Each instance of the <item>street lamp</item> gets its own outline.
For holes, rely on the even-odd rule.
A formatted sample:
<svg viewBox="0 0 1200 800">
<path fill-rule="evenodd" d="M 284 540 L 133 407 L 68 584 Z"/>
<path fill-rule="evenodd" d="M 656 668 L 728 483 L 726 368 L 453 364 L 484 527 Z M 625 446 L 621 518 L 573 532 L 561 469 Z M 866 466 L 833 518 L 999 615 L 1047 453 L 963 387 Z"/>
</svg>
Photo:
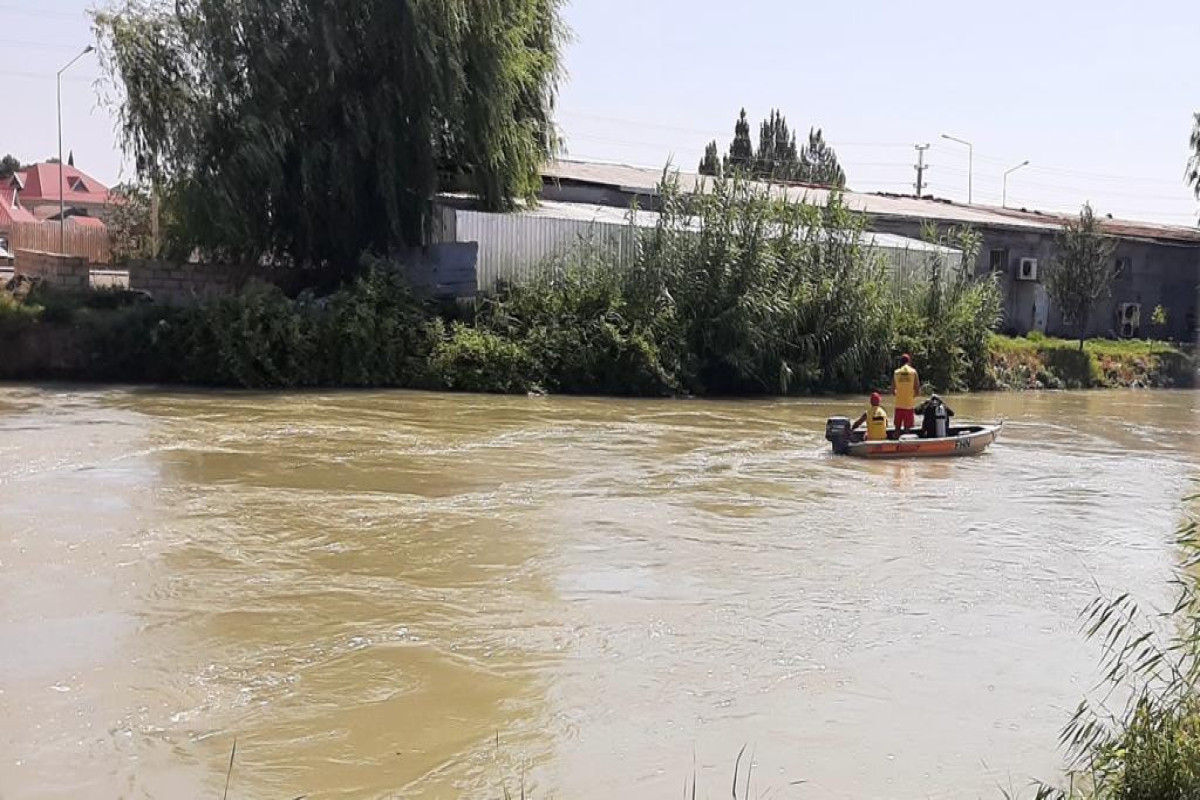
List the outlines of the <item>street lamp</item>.
<svg viewBox="0 0 1200 800">
<path fill-rule="evenodd" d="M 95 51 L 94 46 L 89 45 L 57 73 L 57 99 L 58 121 L 58 165 L 60 188 L 60 254 L 65 256 L 65 188 L 62 145 L 61 80 L 63 74 L 72 66 L 84 56 Z"/>
<path fill-rule="evenodd" d="M 1007 195 L 1007 185 L 1008 175 L 1030 164 L 1030 160 L 1026 160 L 1004 172 L 1003 179 L 1002 204 L 1003 209 L 1007 207 L 1006 199 Z"/>
<path fill-rule="evenodd" d="M 968 141 L 944 134 L 942 134 L 941 138 L 964 145 L 968 148 L 968 205 L 972 204 L 973 200 L 973 145 Z"/>
</svg>

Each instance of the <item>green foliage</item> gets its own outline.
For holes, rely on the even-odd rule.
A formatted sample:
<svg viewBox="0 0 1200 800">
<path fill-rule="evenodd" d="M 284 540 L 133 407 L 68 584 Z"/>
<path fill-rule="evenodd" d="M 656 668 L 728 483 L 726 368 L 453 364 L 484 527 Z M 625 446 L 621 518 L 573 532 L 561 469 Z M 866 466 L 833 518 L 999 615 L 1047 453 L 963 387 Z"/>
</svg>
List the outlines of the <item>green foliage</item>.
<svg viewBox="0 0 1200 800">
<path fill-rule="evenodd" d="M 1164 327 L 1168 324 L 1168 315 L 1166 310 L 1161 304 L 1155 306 L 1151 316 L 1151 321 L 1155 326 Z"/>
<path fill-rule="evenodd" d="M 534 359 L 520 342 L 509 339 L 482 328 L 472 327 L 460 322 L 454 322 L 447 336 L 434 349 L 430 365 L 430 376 L 437 387 L 472 392 L 512 393 L 530 391 L 536 387 L 536 365 Z"/>
<path fill-rule="evenodd" d="M 0 181 L 5 181 L 22 168 L 20 161 L 10 154 L 7 154 L 0 159 Z"/>
<path fill-rule="evenodd" d="M 224 297 L 204 305 L 180 322 L 181 336 L 175 343 L 179 348 L 181 378 L 189 382 L 250 388 L 284 388 L 307 385 L 315 382 L 311 369 L 315 354 L 312 337 L 312 326 L 300 309 L 277 288 L 257 283 L 235 296 Z"/>
<path fill-rule="evenodd" d="M 808 142 L 799 155 L 800 165 L 796 180 L 803 182 L 839 188 L 844 188 L 846 180 L 845 174 L 838 161 L 834 150 L 825 143 L 821 129 L 810 130 Z"/>
<path fill-rule="evenodd" d="M 121 98 L 119 118 L 125 146 L 144 180 L 162 189 L 167 242 L 177 254 L 199 247 L 213 255 L 256 261 L 264 255 L 298 264 L 354 263 L 363 251 L 388 252 L 397 245 L 420 243 L 428 220 L 428 200 L 441 188 L 462 183 L 476 192 L 487 209 L 505 209 L 517 198 L 532 198 L 540 187 L 539 165 L 557 146 L 551 118 L 564 30 L 559 14 L 560 0 L 365 0 L 349 4 L 327 0 L 180 0 L 169 7 L 155 0 L 121 0 L 94 18 L 105 67 Z"/>
<path fill-rule="evenodd" d="M 1059 800 L 1153 800 L 1200 797 L 1200 701 L 1196 689 L 1200 671 L 1200 551 L 1195 520 L 1183 525 L 1177 540 L 1184 556 L 1172 582 L 1179 588 L 1179 599 L 1167 614 L 1143 611 L 1129 593 L 1096 599 L 1081 616 L 1086 635 L 1103 644 L 1104 690 L 1099 701 L 1083 701 L 1061 734 L 1072 765 L 1071 788 L 1064 791 L 1043 786 L 1037 796 Z M 1113 698 L 1124 698 L 1124 703 L 1113 708 L 1110 703 Z"/>
<path fill-rule="evenodd" d="M 537 383 L 549 391 L 573 393 L 660 396 L 679 392 L 675 365 L 659 350 L 660 308 L 652 305 L 632 305 L 629 300 L 628 275 L 609 260 L 604 249 L 591 242 L 570 255 L 559 270 L 538 281 L 506 288 L 496 298 L 482 301 L 477 316 L 476 324 L 495 334 L 521 343 L 536 365 Z"/>
<path fill-rule="evenodd" d="M 7 292 L 0 291 L 0 336 L 10 337 L 32 325 L 40 316 L 42 308 L 32 303 L 22 303 Z"/>
<path fill-rule="evenodd" d="M 769 118 L 761 122 L 759 145 L 754 155 L 752 173 L 755 177 L 776 180 L 797 180 L 800 165 L 795 134 L 790 132 L 786 119 L 779 111 L 772 109 Z"/>
<path fill-rule="evenodd" d="M 968 228 L 952 227 L 943 234 L 929 226 L 924 233 L 926 241 L 963 252 L 960 267 L 951 271 L 941 250 L 930 251 L 924 277 L 903 289 L 897 313 L 897 350 L 910 353 L 920 368 L 923 383 L 939 391 L 957 391 L 990 387 L 992 382 L 989 371 L 990 336 L 1002 319 L 1002 298 L 994 275 L 976 277 L 969 267 L 976 263 L 981 244 L 980 235 Z"/>
<path fill-rule="evenodd" d="M 744 171 L 749 170 L 754 159 L 754 153 L 753 144 L 750 137 L 750 126 L 743 107 L 735 124 L 734 137 L 729 147 L 728 155 L 725 164 L 725 171 Z"/>
<path fill-rule="evenodd" d="M 1057 253 L 1044 274 L 1044 283 L 1051 300 L 1062 312 L 1067 321 L 1076 325 L 1079 332 L 1081 349 L 1089 320 L 1096 303 L 1110 293 L 1114 274 L 1112 262 L 1115 243 L 1102 233 L 1099 223 L 1090 205 L 1084 205 L 1078 220 L 1067 223 L 1057 242 Z"/>
<path fill-rule="evenodd" d="M 750 126 L 743 108 L 735 125 L 735 133 L 723 165 L 717 163 L 717 142 L 711 142 L 707 147 L 699 169 L 700 174 L 714 176 L 737 171 L 757 180 L 808 183 L 841 189 L 845 186 L 845 175 L 834 150 L 827 145 L 820 129 L 810 129 L 807 142 L 803 148 L 798 148 L 795 134 L 790 130 L 785 116 L 773 108 L 768 118 L 761 123 L 758 147 L 754 147 L 750 137 Z"/>
<path fill-rule="evenodd" d="M 1188 184 L 1193 187 L 1196 197 L 1200 199 L 1200 113 L 1195 113 L 1194 118 L 1194 125 L 1189 144 L 1192 154 L 1189 160 L 1186 178 Z"/>
<path fill-rule="evenodd" d="M 368 259 L 365 273 L 352 285 L 336 292 L 324 305 L 323 313 L 314 313 L 317 321 L 314 336 L 315 367 L 322 383 L 344 386 L 417 386 L 423 379 L 425 362 L 442 330 L 431 319 L 430 310 L 389 264 Z M 310 298 L 305 298 L 306 305 L 314 305 Z"/>
<path fill-rule="evenodd" d="M 723 168 L 719 153 L 717 142 L 714 140 L 707 145 L 702 159 L 698 168 L 698 173 L 702 175 L 713 176 L 720 176 L 723 172 Z"/>
<path fill-rule="evenodd" d="M 663 209 L 656 228 L 644 237 L 639 262 L 629 274 L 631 308 L 644 319 L 650 319 L 666 364 L 679 362 L 680 385 L 693 392 L 766 393 L 835 389 L 858 390 L 866 388 L 888 363 L 891 336 L 883 270 L 862 239 L 864 221 L 834 195 L 823 208 L 774 199 L 765 189 L 736 176 L 716 181 L 708 194 L 683 195 L 672 177 L 659 188 Z"/>
<path fill-rule="evenodd" d="M 156 255 L 153 237 L 151 190 L 140 184 L 125 184 L 114 188 L 109 194 L 109 198 L 102 212 L 102 218 L 108 231 L 114 263 L 120 264 L 132 259 L 152 258 Z"/>
<path fill-rule="evenodd" d="M 1077 342 L 1031 334 L 1023 339 L 994 335 L 990 337 L 991 364 L 996 383 L 1001 388 L 1115 388 L 1135 386 L 1169 388 L 1194 386 L 1199 365 L 1195 351 L 1183 351 L 1168 343 L 1139 340 L 1088 340 L 1081 352 Z"/>
</svg>

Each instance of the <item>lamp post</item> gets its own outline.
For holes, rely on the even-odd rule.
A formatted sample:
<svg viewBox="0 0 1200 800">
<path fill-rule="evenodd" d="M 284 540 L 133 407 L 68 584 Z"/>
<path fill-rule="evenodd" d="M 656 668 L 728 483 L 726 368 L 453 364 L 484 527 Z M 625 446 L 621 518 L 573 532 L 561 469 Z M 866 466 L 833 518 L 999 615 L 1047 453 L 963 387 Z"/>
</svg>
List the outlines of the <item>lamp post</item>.
<svg viewBox="0 0 1200 800">
<path fill-rule="evenodd" d="M 1007 208 L 1007 182 L 1009 174 L 1018 170 L 1030 164 L 1030 160 L 1026 160 L 1004 172 L 1003 180 L 1002 201 L 1002 207 Z"/>
<path fill-rule="evenodd" d="M 57 76 L 58 145 L 58 166 L 60 189 L 60 254 L 65 256 L 65 186 L 63 162 L 62 127 L 61 77 L 72 66 L 84 56 L 95 51 L 94 46 L 88 45 L 84 50 L 58 71 Z"/>
<path fill-rule="evenodd" d="M 941 138 L 964 145 L 968 148 L 968 204 L 973 204 L 973 144 L 967 141 L 942 133 Z"/>
</svg>

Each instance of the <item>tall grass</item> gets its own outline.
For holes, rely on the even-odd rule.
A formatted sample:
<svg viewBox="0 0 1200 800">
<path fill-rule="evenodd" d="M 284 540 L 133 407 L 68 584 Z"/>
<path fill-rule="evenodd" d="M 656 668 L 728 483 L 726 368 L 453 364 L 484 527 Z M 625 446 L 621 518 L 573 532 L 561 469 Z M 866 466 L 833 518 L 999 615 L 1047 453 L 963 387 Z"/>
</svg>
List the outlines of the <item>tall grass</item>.
<svg viewBox="0 0 1200 800">
<path fill-rule="evenodd" d="M 1071 768 L 1068 788 L 1040 785 L 1035 796 L 1049 800 L 1158 800 L 1200 798 L 1200 696 L 1196 693 L 1200 675 L 1200 536 L 1192 514 L 1176 538 L 1183 555 L 1172 583 L 1179 589 L 1176 603 L 1167 613 L 1143 610 L 1128 592 L 1115 597 L 1100 597 L 1087 607 L 1082 617 L 1086 635 L 1102 643 L 1104 678 L 1098 696 L 1083 700 L 1062 733 L 1062 743 L 1067 751 Z"/>
<path fill-rule="evenodd" d="M 823 207 L 778 198 L 767 188 L 735 176 L 715 180 L 709 191 L 682 192 L 675 177 L 667 173 L 659 189 L 661 213 L 653 230 L 637 232 L 639 249 L 632 265 L 621 268 L 601 244 L 585 243 L 532 283 L 503 290 L 498 297 L 480 302 L 474 322 L 476 327 L 526 346 L 537 374 L 534 381 L 556 391 L 644 394 L 784 394 L 823 391 L 862 391 L 886 385 L 898 353 L 909 350 L 929 369 L 927 382 L 941 389 L 981 388 L 988 383 L 988 336 L 999 321 L 1000 297 L 993 281 L 975 279 L 967 270 L 948 276 L 940 252 L 931 257 L 926 275 L 896 298 L 883 263 L 864 236 L 866 222 L 834 193 Z M 952 231 L 938 241 L 973 247 L 963 260 L 973 265 L 979 240 L 968 231 Z"/>
</svg>

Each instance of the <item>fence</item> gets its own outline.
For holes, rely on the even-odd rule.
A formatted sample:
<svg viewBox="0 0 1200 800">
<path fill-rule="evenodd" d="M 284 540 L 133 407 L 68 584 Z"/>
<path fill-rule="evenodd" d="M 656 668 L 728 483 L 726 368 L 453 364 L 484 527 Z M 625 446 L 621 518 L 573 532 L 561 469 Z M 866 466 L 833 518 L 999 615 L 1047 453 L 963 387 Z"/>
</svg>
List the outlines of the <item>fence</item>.
<svg viewBox="0 0 1200 800">
<path fill-rule="evenodd" d="M 83 258 L 90 263 L 112 263 L 111 244 L 107 230 L 74 226 L 69 220 L 63 231 L 58 222 L 20 223 L 13 226 L 9 239 L 10 251 L 25 250 L 47 253 L 58 253 L 65 250 L 65 255 Z"/>
</svg>

